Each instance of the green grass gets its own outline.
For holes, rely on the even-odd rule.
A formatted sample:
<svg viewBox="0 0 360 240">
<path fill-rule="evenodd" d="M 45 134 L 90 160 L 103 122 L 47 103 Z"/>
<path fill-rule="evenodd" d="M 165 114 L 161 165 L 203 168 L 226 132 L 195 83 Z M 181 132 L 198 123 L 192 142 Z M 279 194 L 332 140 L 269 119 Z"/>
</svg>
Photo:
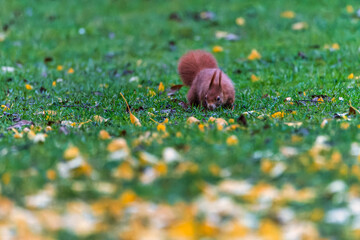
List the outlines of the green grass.
<svg viewBox="0 0 360 240">
<path fill-rule="evenodd" d="M 178 227 L 186 232 L 180 222 L 190 222 L 195 229 L 195 238 L 185 234 L 185 239 L 226 239 L 227 226 L 238 218 L 242 221 L 251 217 L 252 225 L 245 225 L 249 233 L 267 235 L 268 239 L 277 239 L 275 230 L 285 233 L 288 226 L 307 224 L 308 228 L 300 228 L 310 235 L 315 231 L 321 237 L 335 239 L 358 239 L 358 215 L 350 206 L 360 197 L 359 184 L 360 175 L 356 144 L 359 140 L 359 115 L 336 118 L 335 114 L 349 113 L 349 100 L 355 108 L 360 108 L 359 74 L 360 19 L 355 14 L 360 5 L 355 1 L 348 1 L 355 9 L 355 13 L 348 13 L 344 1 L 187 1 L 67 1 L 14 1 L 0 0 L 0 25 L 6 37 L 0 44 L 0 66 L 14 67 L 16 71 L 5 73 L 0 70 L 0 104 L 8 107 L 0 107 L 0 201 L 9 201 L 13 204 L 10 213 L 0 217 L 4 222 L 4 229 L 14 229 L 15 236 L 30 236 L 29 232 L 36 235 L 61 239 L 131 239 L 126 233 L 133 231 L 133 237 L 138 239 L 147 230 L 156 228 L 152 222 L 160 213 L 146 213 L 142 216 L 130 210 L 129 204 L 135 208 L 152 203 L 158 206 L 169 205 L 178 217 L 159 230 L 162 234 L 171 234 L 156 239 L 174 239 L 170 229 Z M 172 97 L 157 90 L 161 81 L 168 90 L 173 85 L 182 83 L 177 74 L 177 60 L 189 49 L 201 49 L 211 51 L 214 45 L 222 46 L 225 51 L 214 54 L 223 70 L 234 82 L 236 89 L 234 110 L 219 109 L 212 112 L 197 108 L 184 109 L 177 103 L 186 101 L 187 88 L 183 88 Z M 266 203 L 253 192 L 238 196 L 233 192 L 225 194 L 221 184 L 230 179 L 246 182 L 254 186 L 265 184 L 279 192 L 289 184 L 299 191 L 308 189 L 314 193 L 309 199 L 298 197 L 287 199 L 278 193 Z M 79 226 L 85 216 L 60 221 L 62 225 L 56 228 L 49 228 L 41 217 L 46 208 L 57 216 L 76 214 L 70 204 L 82 204 L 84 208 L 98 204 L 107 213 L 99 216 L 89 210 L 82 210 L 104 225 L 104 229 L 96 230 L 92 225 L 83 233 L 76 227 L 65 226 L 63 222 L 74 222 L 72 226 Z M 235 206 L 247 213 L 246 217 L 238 213 L 219 213 L 220 220 L 213 222 L 205 217 L 212 208 L 194 211 L 190 218 L 175 210 L 201 206 L 210 185 L 217 193 L 214 201 L 229 197 Z M 63 153 L 71 146 L 78 147 L 82 159 L 92 167 L 89 174 L 71 172 L 69 178 L 61 177 L 59 163 L 68 164 Z M 179 162 L 166 163 L 167 173 L 157 177 L 149 184 L 143 184 L 143 177 L 163 163 L 163 150 L 169 147 L 175 149 L 183 160 Z M 6 129 L 21 119 L 34 122 L 34 134 L 46 133 L 45 143 L 36 143 L 23 131 L 23 138 L 14 138 L 14 132 Z M 125 138 L 131 155 L 122 161 L 112 161 L 107 147 L 115 138 Z M 236 120 L 245 113 L 247 124 L 232 131 L 218 130 L 216 124 L 206 122 L 211 117 Z M 50 203 L 43 208 L 29 206 L 28 197 L 50 187 L 55 188 Z M 15 215 L 30 219 L 28 215 L 16 213 L 15 208 L 26 210 L 40 221 L 41 230 L 35 230 L 29 222 L 24 230 L 14 219 Z M 130 162 L 134 176 L 131 180 L 115 177 L 112 173 L 125 162 Z M 349 217 L 339 223 L 331 223 L 329 215 L 337 208 L 351 209 Z M 239 35 L 240 41 L 230 41 L 215 38 L 215 31 L 225 31 Z M 134 114 L 143 126 L 137 127 L 130 123 L 130 117 L 120 93 L 124 94 Z M 333 193 L 328 188 L 329 184 L 340 179 L 345 185 L 343 190 Z M 204 131 L 186 122 L 191 115 L 206 125 Z M 250 61 L 246 58 L 253 49 L 257 49 L 263 57 L 259 60 Z M 199 13 L 204 11 L 214 12 L 216 18 L 209 20 L 198 19 Z M 120 199 L 131 190 L 138 197 L 131 204 Z M 281 221 L 281 212 L 285 209 L 295 213 L 291 221 Z M 293 19 L 280 18 L 280 13 L 290 9 L 297 14 Z M 166 134 L 157 130 L 157 124 L 149 118 L 162 123 L 167 117 Z M 292 30 L 292 24 L 306 21 L 308 28 L 298 31 Z M 279 164 L 287 168 L 277 176 L 271 174 L 272 167 Z M 112 136 L 110 140 L 99 140 L 99 130 L 105 130 Z M 201 229 L 205 222 L 213 226 L 215 232 L 205 233 Z M 322 104 L 309 101 L 320 95 L 328 96 Z M 76 127 L 66 126 L 68 134 L 63 133 L 64 120 L 76 123 Z M 339 43 L 340 50 L 331 51 L 323 46 Z M 245 26 L 237 26 L 234 20 L 242 16 L 246 21 Z M 227 139 L 234 134 L 239 142 L 228 146 Z M 47 179 L 48 170 L 55 170 L 57 177 L 53 180 Z M 270 117 L 277 112 L 285 112 L 283 119 Z M 155 162 L 149 162 L 143 153 L 148 153 L 155 157 Z M 300 127 L 287 126 L 287 122 L 302 122 Z M 109 120 L 100 123 L 93 119 L 97 115 Z M 261 79 L 257 83 L 250 80 L 252 73 Z M 151 137 L 144 141 L 138 140 L 148 132 Z M 112 190 L 106 194 L 104 184 L 110 184 Z M 173 12 L 181 21 L 168 19 Z M 326 136 L 326 142 L 319 143 L 320 136 Z M 40 113 L 55 110 L 55 115 Z M 354 73 L 355 79 L 348 79 L 349 73 Z M 31 85 L 34 89 L 26 90 L 25 84 Z M 119 211 L 106 208 L 119 206 Z M 137 77 L 138 81 L 128 82 L 133 77 Z M 285 100 L 292 97 L 292 105 Z M 74 74 L 66 73 L 72 67 Z M 321 128 L 324 119 L 329 121 Z M 174 49 L 170 45 L 171 41 L 175 42 Z M 60 64 L 64 70 L 56 70 Z M 255 199 L 249 200 L 249 194 Z"/>
</svg>

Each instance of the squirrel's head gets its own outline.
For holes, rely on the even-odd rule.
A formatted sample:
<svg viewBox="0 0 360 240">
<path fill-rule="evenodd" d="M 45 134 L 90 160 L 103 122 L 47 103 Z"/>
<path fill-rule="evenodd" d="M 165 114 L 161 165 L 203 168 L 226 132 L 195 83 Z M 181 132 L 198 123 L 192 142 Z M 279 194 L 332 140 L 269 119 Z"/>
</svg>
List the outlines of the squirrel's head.
<svg viewBox="0 0 360 240">
<path fill-rule="evenodd" d="M 211 79 L 208 90 L 205 96 L 205 100 L 206 106 L 208 109 L 213 110 L 223 104 L 223 93 L 221 83 L 222 73 L 221 69 L 220 71 L 218 84 L 215 84 L 214 81 L 216 77 L 217 70 L 216 69 Z"/>
</svg>

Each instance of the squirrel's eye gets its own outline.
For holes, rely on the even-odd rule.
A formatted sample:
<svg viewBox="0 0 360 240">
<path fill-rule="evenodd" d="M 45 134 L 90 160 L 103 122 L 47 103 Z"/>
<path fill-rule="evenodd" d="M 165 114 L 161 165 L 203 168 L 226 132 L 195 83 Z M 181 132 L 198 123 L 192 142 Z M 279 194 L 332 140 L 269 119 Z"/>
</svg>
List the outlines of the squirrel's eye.
<svg viewBox="0 0 360 240">
<path fill-rule="evenodd" d="M 218 101 L 220 101 L 220 97 L 218 95 L 217 100 Z"/>
</svg>

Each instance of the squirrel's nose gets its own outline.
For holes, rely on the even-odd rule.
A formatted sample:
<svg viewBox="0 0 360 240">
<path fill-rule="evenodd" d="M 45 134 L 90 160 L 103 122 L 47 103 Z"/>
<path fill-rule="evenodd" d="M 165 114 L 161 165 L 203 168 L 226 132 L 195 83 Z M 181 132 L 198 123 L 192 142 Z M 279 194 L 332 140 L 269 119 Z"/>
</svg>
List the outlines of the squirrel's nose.
<svg viewBox="0 0 360 240">
<path fill-rule="evenodd" d="M 215 104 L 209 104 L 209 108 L 210 110 L 214 110 L 216 108 Z"/>
</svg>

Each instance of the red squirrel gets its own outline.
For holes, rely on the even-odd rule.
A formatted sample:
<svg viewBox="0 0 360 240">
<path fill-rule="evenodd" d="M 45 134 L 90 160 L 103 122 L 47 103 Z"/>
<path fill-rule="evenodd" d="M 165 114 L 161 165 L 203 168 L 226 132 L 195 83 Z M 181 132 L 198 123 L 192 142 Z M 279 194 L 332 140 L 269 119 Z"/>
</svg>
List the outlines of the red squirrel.
<svg viewBox="0 0 360 240">
<path fill-rule="evenodd" d="M 212 54 L 201 50 L 191 50 L 180 58 L 178 66 L 178 72 L 183 83 L 190 88 L 187 94 L 188 103 L 196 106 L 200 105 L 208 109 L 213 110 L 218 107 L 222 106 L 227 107 L 232 107 L 235 99 L 235 91 L 232 80 L 224 73 L 219 68 L 216 60 Z"/>
</svg>

